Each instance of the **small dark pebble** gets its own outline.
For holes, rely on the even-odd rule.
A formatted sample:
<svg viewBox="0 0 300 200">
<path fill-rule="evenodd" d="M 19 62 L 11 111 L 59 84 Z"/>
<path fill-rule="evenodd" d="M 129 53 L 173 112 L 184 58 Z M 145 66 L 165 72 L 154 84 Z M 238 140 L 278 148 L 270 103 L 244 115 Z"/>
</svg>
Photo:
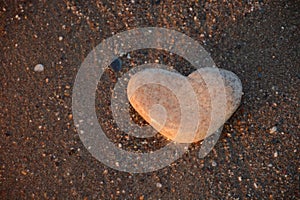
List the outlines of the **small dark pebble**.
<svg viewBox="0 0 300 200">
<path fill-rule="evenodd" d="M 121 70 L 122 66 L 122 61 L 118 58 L 114 60 L 111 64 L 112 65 L 110 65 L 113 70 L 117 72 Z"/>
<path fill-rule="evenodd" d="M 77 150 L 75 148 L 71 148 L 71 149 L 68 154 L 70 155 L 74 155 L 72 154 L 76 153 Z"/>
<path fill-rule="evenodd" d="M 64 60 L 62 61 L 66 60 L 66 55 L 63 53 L 61 56 L 61 60 Z"/>
<path fill-rule="evenodd" d="M 274 138 L 270 141 L 274 144 L 280 144 L 280 140 L 275 138 Z"/>
<path fill-rule="evenodd" d="M 7 136 L 7 137 L 12 135 L 12 132 L 10 131 L 6 131 L 5 135 Z"/>
</svg>

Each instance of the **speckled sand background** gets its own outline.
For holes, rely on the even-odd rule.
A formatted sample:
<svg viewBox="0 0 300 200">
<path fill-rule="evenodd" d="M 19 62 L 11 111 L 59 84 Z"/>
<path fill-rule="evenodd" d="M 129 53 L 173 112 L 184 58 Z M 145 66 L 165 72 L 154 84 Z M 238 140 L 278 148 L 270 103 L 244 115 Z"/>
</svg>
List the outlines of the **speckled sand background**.
<svg viewBox="0 0 300 200">
<path fill-rule="evenodd" d="M 172 1 L 168 0 L 126 1 L 122 0 L 112 1 L 12 1 L 8 0 L 0 2 L 0 140 L 0 199 L 299 199 L 299 92 L 300 78 L 299 65 L 300 43 L 299 35 L 300 1 L 230 1 L 230 3 L 213 3 L 209 1 Z M 200 42 L 211 55 L 218 66 L 236 73 L 242 81 L 244 91 L 241 106 L 226 124 L 219 140 L 212 152 L 202 160 L 197 157 L 200 147 L 200 143 L 193 144 L 185 155 L 171 165 L 155 172 L 143 174 L 131 174 L 111 169 L 94 159 L 81 143 L 72 120 L 71 100 L 72 88 L 78 68 L 87 54 L 104 39 L 124 30 L 149 26 L 165 27 L 179 31 Z M 144 143 L 120 132 L 112 119 L 109 107 L 111 91 L 118 77 L 130 69 L 145 62 L 156 62 L 173 66 L 185 76 L 194 70 L 185 60 L 165 52 L 150 50 L 130 52 L 130 58 L 122 57 L 123 69 L 118 73 L 108 70 L 102 78 L 98 89 L 96 103 L 100 123 L 111 139 L 123 148 L 132 151 L 144 151 L 159 148 L 169 142 L 159 135 Z M 145 122 L 130 108 L 134 120 L 141 124 Z M 34 69 L 37 64 L 42 64 L 43 68 L 38 67 L 37 73 Z"/>
</svg>

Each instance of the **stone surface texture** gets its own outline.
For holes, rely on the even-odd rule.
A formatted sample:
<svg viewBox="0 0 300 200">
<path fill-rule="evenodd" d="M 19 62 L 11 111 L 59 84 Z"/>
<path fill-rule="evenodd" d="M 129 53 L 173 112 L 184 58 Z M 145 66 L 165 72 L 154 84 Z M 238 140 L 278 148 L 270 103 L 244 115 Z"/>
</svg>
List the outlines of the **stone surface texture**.
<svg viewBox="0 0 300 200">
<path fill-rule="evenodd" d="M 151 125 L 159 132 L 166 137 L 180 143 L 189 143 L 199 141 L 212 134 L 225 123 L 225 122 L 239 106 L 242 94 L 242 86 L 238 77 L 233 73 L 229 71 L 221 69 L 208 67 L 199 69 L 192 73 L 187 77 L 177 73 L 161 69 L 147 69 L 137 73 L 130 79 L 127 90 L 128 99 L 137 112 Z"/>
</svg>

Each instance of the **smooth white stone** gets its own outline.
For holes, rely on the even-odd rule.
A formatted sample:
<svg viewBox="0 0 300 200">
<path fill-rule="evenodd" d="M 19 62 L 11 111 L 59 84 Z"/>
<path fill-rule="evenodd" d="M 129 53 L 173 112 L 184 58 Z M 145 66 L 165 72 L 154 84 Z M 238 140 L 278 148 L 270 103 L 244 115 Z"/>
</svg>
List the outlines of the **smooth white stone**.
<svg viewBox="0 0 300 200">
<path fill-rule="evenodd" d="M 44 71 L 44 66 L 41 64 L 37 64 L 36 66 L 35 64 L 34 71 L 36 72 L 40 72 Z"/>
</svg>

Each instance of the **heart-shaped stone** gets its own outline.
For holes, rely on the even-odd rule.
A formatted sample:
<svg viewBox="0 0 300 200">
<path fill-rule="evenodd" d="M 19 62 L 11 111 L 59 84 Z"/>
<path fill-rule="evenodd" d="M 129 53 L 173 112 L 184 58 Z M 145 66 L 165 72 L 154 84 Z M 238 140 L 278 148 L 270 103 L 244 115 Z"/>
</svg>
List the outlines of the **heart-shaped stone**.
<svg viewBox="0 0 300 200">
<path fill-rule="evenodd" d="M 161 69 L 146 69 L 133 75 L 129 81 L 127 89 L 127 95 L 131 104 L 138 113 L 154 128 L 163 135 L 168 138 L 180 143 L 189 143 L 199 141 L 212 134 L 220 128 L 239 106 L 242 94 L 242 87 L 241 82 L 235 74 L 226 70 L 206 67 L 199 69 L 191 74 L 187 77 L 181 75 L 181 74 Z"/>
</svg>

